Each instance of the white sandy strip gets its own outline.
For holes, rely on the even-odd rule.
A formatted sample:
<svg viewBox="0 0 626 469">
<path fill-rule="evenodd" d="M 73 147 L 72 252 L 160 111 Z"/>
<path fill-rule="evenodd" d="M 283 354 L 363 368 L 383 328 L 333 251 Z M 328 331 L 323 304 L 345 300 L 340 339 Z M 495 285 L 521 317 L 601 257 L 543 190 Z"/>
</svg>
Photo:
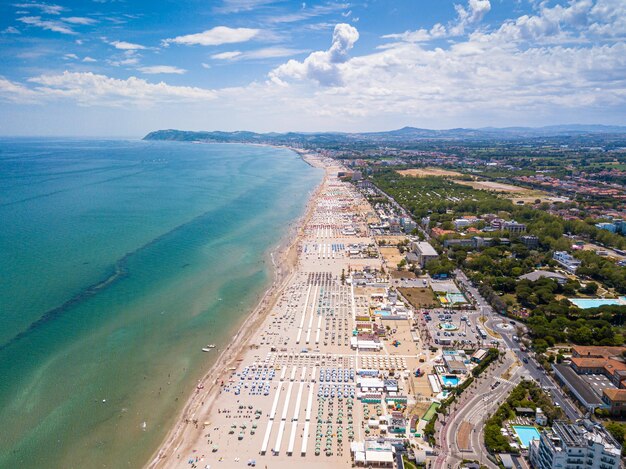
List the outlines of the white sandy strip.
<svg viewBox="0 0 626 469">
<path fill-rule="evenodd" d="M 274 421 L 279 400 L 282 388 L 282 383 L 279 383 L 274 399 L 270 413 L 270 417 L 267 426 L 262 445 L 261 450 L 261 454 L 265 454 L 267 451 Z M 283 372 L 287 368 L 283 367 Z"/>
<path fill-rule="evenodd" d="M 270 420 L 273 420 L 275 417 L 278 404 L 282 388 L 282 384 L 279 384 L 272 406 L 270 413 Z"/>
<path fill-rule="evenodd" d="M 276 439 L 274 449 L 275 454 L 279 454 L 285 429 L 287 415 L 292 392 L 294 383 L 293 381 L 290 381 L 288 385 L 287 395 L 286 396 L 280 421 L 278 433 Z"/>
<path fill-rule="evenodd" d="M 299 415 L 303 391 L 305 382 L 304 383 L 304 378 L 306 371 L 306 366 L 302 370 L 301 378 L 296 399 L 296 402 L 292 419 L 292 425 L 290 437 L 287 452 L 288 455 L 292 455 L 295 443 L 296 434 L 297 434 L 298 417 Z"/>
<path fill-rule="evenodd" d="M 318 319 L 317 329 L 315 343 L 319 345 L 321 330 L 322 315 L 320 313 L 320 317 L 319 315 Z"/>
<path fill-rule="evenodd" d="M 351 300 L 352 318 L 355 323 L 356 321 L 356 310 L 354 294 L 354 286 L 355 285 L 351 284 Z"/>
<path fill-rule="evenodd" d="M 309 390 L 307 405 L 305 413 L 305 421 L 301 447 L 301 456 L 306 454 L 309 435 L 309 430 L 311 414 L 313 402 L 313 398 L 314 386 L 311 386 Z M 314 376 L 316 370 L 314 366 L 312 375 Z"/>
<path fill-rule="evenodd" d="M 268 446 L 273 424 L 273 420 L 269 420 L 268 423 L 264 437 L 261 449 L 261 454 L 264 455 L 267 451 Z"/>
<path fill-rule="evenodd" d="M 310 338 L 312 327 L 313 322 L 313 318 L 315 314 L 315 301 L 312 301 L 312 313 L 309 321 L 308 326 L 306 337 L 306 344 L 310 344 Z M 313 298 L 314 300 L 316 299 L 318 294 L 319 286 L 316 286 L 315 293 Z"/>
<path fill-rule="evenodd" d="M 300 342 L 306 316 L 308 304 L 312 287 L 312 285 L 309 285 L 303 310 L 302 315 L 301 321 L 299 326 L 297 335 L 296 344 L 299 344 Z"/>
<path fill-rule="evenodd" d="M 275 454 L 278 454 L 280 450 L 280 447 L 284 433 L 286 422 L 282 419 L 279 423 L 279 428 L 276 439 L 275 446 L 273 450 Z"/>
</svg>

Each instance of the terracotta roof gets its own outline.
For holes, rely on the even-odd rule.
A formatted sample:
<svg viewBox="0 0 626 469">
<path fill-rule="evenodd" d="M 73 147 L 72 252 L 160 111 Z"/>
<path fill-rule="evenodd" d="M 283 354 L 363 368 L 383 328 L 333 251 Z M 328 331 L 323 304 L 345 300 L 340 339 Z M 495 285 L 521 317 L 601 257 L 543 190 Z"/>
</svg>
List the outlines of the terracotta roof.
<svg viewBox="0 0 626 469">
<path fill-rule="evenodd" d="M 626 349 L 626 347 L 608 346 L 583 346 L 573 345 L 572 350 L 573 354 L 582 357 L 601 357 L 606 358 L 619 355 Z"/>
<path fill-rule="evenodd" d="M 616 360 L 608 358 L 597 358 L 577 357 L 570 359 L 574 365 L 578 368 L 603 368 L 607 373 L 611 375 L 617 371 L 626 371 L 626 363 Z"/>
<path fill-rule="evenodd" d="M 606 388 L 604 389 L 603 390 L 603 394 L 607 396 L 612 402 L 626 402 L 626 389 Z"/>
</svg>

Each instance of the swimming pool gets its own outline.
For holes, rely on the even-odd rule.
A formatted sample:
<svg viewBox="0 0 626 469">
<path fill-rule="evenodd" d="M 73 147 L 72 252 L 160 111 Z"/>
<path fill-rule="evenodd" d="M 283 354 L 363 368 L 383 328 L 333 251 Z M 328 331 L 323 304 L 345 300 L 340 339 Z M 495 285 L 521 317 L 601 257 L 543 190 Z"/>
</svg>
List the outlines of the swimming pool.
<svg viewBox="0 0 626 469">
<path fill-rule="evenodd" d="M 533 439 L 540 439 L 540 434 L 536 427 L 532 426 L 522 426 L 514 425 L 512 427 L 516 434 L 523 447 L 528 448 L 530 443 Z"/>
<path fill-rule="evenodd" d="M 590 298 L 569 299 L 570 302 L 581 309 L 585 309 L 594 308 L 607 305 L 626 305 L 626 297 L 621 297 L 617 299 Z"/>
<path fill-rule="evenodd" d="M 444 387 L 454 387 L 458 386 L 459 382 L 460 381 L 458 377 L 451 375 L 441 375 L 440 378 Z"/>
</svg>

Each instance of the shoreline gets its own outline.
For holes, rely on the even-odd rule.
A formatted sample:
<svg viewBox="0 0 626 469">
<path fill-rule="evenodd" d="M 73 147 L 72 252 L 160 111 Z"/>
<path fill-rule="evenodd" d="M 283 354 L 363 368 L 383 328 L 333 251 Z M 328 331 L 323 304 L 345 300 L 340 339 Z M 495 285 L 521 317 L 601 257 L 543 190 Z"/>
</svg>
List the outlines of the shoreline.
<svg viewBox="0 0 626 469">
<path fill-rule="evenodd" d="M 298 245 L 302 239 L 307 222 L 312 215 L 322 187 L 326 181 L 327 175 L 325 171 L 322 179 L 310 195 L 305 207 L 303 215 L 295 220 L 274 249 L 270 250 L 267 256 L 271 261 L 271 283 L 258 302 L 238 328 L 229 345 L 221 351 L 215 362 L 197 383 L 195 388 L 178 414 L 175 424 L 167 433 L 144 467 L 150 469 L 159 467 L 164 459 L 175 454 L 184 442 L 185 429 L 190 425 L 205 425 L 196 417 L 200 412 L 206 415 L 211 411 L 221 387 L 220 377 L 225 375 L 226 371 L 237 363 L 245 351 L 258 328 L 265 320 L 295 273 L 298 260 Z M 307 158 L 317 159 L 316 155 L 293 148 L 280 146 L 295 152 L 308 166 L 326 168 L 321 164 L 317 166 L 311 163 Z"/>
</svg>

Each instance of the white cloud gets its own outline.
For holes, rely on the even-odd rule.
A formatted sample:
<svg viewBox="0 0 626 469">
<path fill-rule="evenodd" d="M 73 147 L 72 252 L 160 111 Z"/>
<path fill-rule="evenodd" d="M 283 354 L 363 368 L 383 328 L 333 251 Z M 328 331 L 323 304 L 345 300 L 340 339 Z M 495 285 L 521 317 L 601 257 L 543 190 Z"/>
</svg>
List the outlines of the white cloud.
<svg viewBox="0 0 626 469">
<path fill-rule="evenodd" d="M 171 43 L 189 45 L 195 45 L 212 46 L 224 44 L 239 43 L 248 41 L 259 35 L 261 31 L 259 29 L 245 28 L 232 28 L 224 26 L 218 26 L 200 33 L 180 36 L 170 39 L 163 40 L 164 45 L 168 45 Z"/>
<path fill-rule="evenodd" d="M 145 74 L 184 74 L 187 70 L 173 66 L 163 65 L 157 65 L 155 66 L 146 66 L 137 68 L 139 71 Z"/>
<path fill-rule="evenodd" d="M 236 13 L 244 11 L 248 11 L 271 4 L 276 2 L 278 0 L 223 0 L 221 7 L 216 7 L 215 10 L 218 13 Z"/>
<path fill-rule="evenodd" d="M 13 82 L 0 75 L 0 97 L 6 100 L 18 102 L 25 102 L 23 103 L 35 102 L 37 95 L 37 93 L 22 84 Z"/>
<path fill-rule="evenodd" d="M 35 26 L 43 29 L 61 33 L 66 34 L 73 35 L 77 33 L 71 29 L 72 28 L 59 21 L 46 20 L 42 20 L 40 16 L 28 16 L 16 18 L 17 20 L 23 23 L 31 26 Z"/>
<path fill-rule="evenodd" d="M 61 6 L 53 4 L 41 3 L 32 3 L 21 3 L 15 4 L 12 6 L 19 8 L 33 9 L 37 9 L 46 14 L 57 15 L 66 9 Z"/>
<path fill-rule="evenodd" d="M 64 55 L 64 58 L 68 60 L 77 60 L 79 59 L 77 55 L 73 53 L 69 53 Z"/>
<path fill-rule="evenodd" d="M 153 83 L 136 78 L 119 79 L 93 74 L 68 74 L 37 77 L 24 84 L 0 80 L 0 96 L 16 101 L 63 99 L 83 105 L 131 106 L 152 103 L 177 103 L 178 115 L 170 112 L 174 106 L 156 110 L 148 116 L 154 121 L 199 128 L 241 128 L 245 126 L 266 130 L 311 129 L 341 130 L 387 128 L 409 124 L 429 127 L 499 125 L 537 125 L 571 120 L 571 116 L 581 116 L 581 120 L 611 122 L 622 120 L 626 109 L 626 25 L 617 0 L 596 0 L 591 5 L 582 0 L 572 0 L 555 9 L 554 3 L 537 3 L 533 13 L 486 25 L 480 22 L 486 7 L 464 2 L 465 15 L 459 14 L 454 21 L 396 35 L 373 52 L 355 56 L 353 51 L 360 32 L 350 25 L 336 25 L 330 48 L 309 54 L 304 60 L 290 60 L 270 72 L 265 81 L 256 81 L 245 86 L 212 90 Z M 230 56 L 214 54 L 216 60 L 243 60 L 246 54 L 277 54 L 278 47 L 247 51 L 243 46 L 229 52 Z M 436 44 L 426 43 L 433 37 L 451 37 L 451 27 L 464 22 L 464 34 Z M 117 51 L 117 58 L 136 62 L 121 65 L 136 66 L 139 50 Z M 195 102 L 203 103 L 211 100 L 211 106 L 194 106 Z"/>
<path fill-rule="evenodd" d="M 242 53 L 239 51 L 227 51 L 225 52 L 219 53 L 211 55 L 212 60 L 213 59 L 220 60 L 231 60 L 241 56 Z"/>
<path fill-rule="evenodd" d="M 114 60 L 108 60 L 107 62 L 108 64 L 116 67 L 137 65 L 139 62 L 139 58 L 132 56 L 124 59 Z"/>
<path fill-rule="evenodd" d="M 284 80 L 295 79 L 299 80 L 306 79 L 313 80 L 322 85 L 327 86 L 336 86 L 341 85 L 343 81 L 340 66 L 348 60 L 348 54 L 356 42 L 359 38 L 359 34 L 356 28 L 346 23 L 340 23 L 335 26 L 331 46 L 328 50 L 313 52 L 302 62 L 291 60 L 273 70 L 270 74 L 271 79 L 278 83 L 282 84 Z"/>
<path fill-rule="evenodd" d="M 211 58 L 218 60 L 247 60 L 264 59 L 284 57 L 292 56 L 296 54 L 304 52 L 303 50 L 289 48 L 277 46 L 275 47 L 271 47 L 263 48 L 241 52 L 242 51 L 229 51 L 211 55 Z"/>
<path fill-rule="evenodd" d="M 310 7 L 303 3 L 301 8 L 298 12 L 271 16 L 265 19 L 270 23 L 290 23 L 297 22 L 321 16 L 333 14 L 350 7 L 350 3 L 344 3 L 330 2 L 330 3 L 319 5 L 315 5 Z"/>
<path fill-rule="evenodd" d="M 111 41 L 113 42 L 109 42 L 109 44 L 120 50 L 142 50 L 146 49 L 146 47 L 141 45 L 124 41 Z"/>
<path fill-rule="evenodd" d="M 215 91 L 196 87 L 180 86 L 173 86 L 162 82 L 154 83 L 132 76 L 126 79 L 118 79 L 89 72 L 70 72 L 66 71 L 62 74 L 52 75 L 43 75 L 28 79 L 34 88 L 25 90 L 19 89 L 15 93 L 35 93 L 41 100 L 58 99 L 69 99 L 83 105 L 119 106 L 132 105 L 150 106 L 159 103 L 171 103 L 209 101 L 216 97 Z"/>
<path fill-rule="evenodd" d="M 97 60 L 89 56 L 85 56 L 82 60 L 83 62 L 88 63 L 92 63 L 97 62 Z"/>
<path fill-rule="evenodd" d="M 544 3 L 540 3 L 537 15 L 523 15 L 515 19 L 506 20 L 496 31 L 488 34 L 476 33 L 474 38 L 479 40 L 504 43 L 519 42 L 528 42 L 532 43 L 547 42 L 555 44 L 580 40 L 580 33 L 595 29 L 589 22 L 596 18 L 605 26 L 610 26 L 612 30 L 616 30 L 613 23 L 620 20 L 614 17 L 612 22 L 605 21 L 609 19 L 602 13 L 594 18 L 592 14 L 593 0 L 571 0 L 566 6 L 558 5 L 551 7 Z M 626 14 L 626 7 L 622 5 L 622 11 Z M 605 2 L 599 1 L 598 5 Z M 595 32 L 600 32 L 598 27 Z M 626 25 L 625 20 L 621 21 Z"/>
<path fill-rule="evenodd" d="M 62 20 L 67 23 L 81 25 L 91 25 L 97 23 L 97 21 L 91 18 L 83 17 L 66 17 L 62 18 Z"/>
<path fill-rule="evenodd" d="M 17 28 L 10 26 L 8 27 L 1 32 L 4 34 L 21 34 L 19 30 Z"/>
<path fill-rule="evenodd" d="M 466 7 L 459 4 L 454 5 L 457 16 L 454 20 L 445 25 L 437 23 L 430 28 L 422 28 L 417 30 L 385 35 L 381 37 L 387 39 L 394 39 L 414 43 L 427 42 L 436 39 L 447 37 L 455 37 L 464 35 L 467 28 L 480 22 L 491 9 L 491 5 L 490 0 L 469 0 Z"/>
<path fill-rule="evenodd" d="M 619 38 L 600 44 L 585 39 L 587 21 L 595 21 L 600 25 L 620 21 L 607 7 L 604 24 L 599 17 L 584 18 L 585 4 L 581 1 L 574 1 L 559 9 L 540 7 L 537 16 L 558 27 L 541 27 L 528 37 L 542 38 L 538 43 L 506 40 L 523 36 L 503 34 L 498 26 L 492 34 L 476 26 L 487 8 L 478 6 L 466 9 L 466 15 L 460 15 L 469 29 L 475 21 L 475 30 L 463 39 L 435 48 L 428 48 L 419 44 L 437 35 L 449 34 L 449 30 L 444 26 L 398 34 L 394 37 L 403 41 L 384 45 L 374 53 L 348 58 L 347 54 L 358 35 L 339 43 L 335 32 L 332 47 L 342 51 L 340 60 L 329 59 L 330 51 L 314 52 L 302 62 L 291 60 L 269 73 L 268 87 L 276 96 L 271 100 L 313 119 L 320 116 L 332 116 L 337 123 L 345 118 L 355 122 L 377 119 L 384 124 L 389 115 L 412 123 L 415 119 L 457 122 L 462 119 L 481 119 L 489 115 L 490 124 L 510 120 L 512 115 L 530 122 L 539 116 L 562 115 L 565 120 L 577 108 L 603 115 L 605 109 L 626 109 L 626 43 Z M 521 27 L 527 21 L 521 17 L 503 22 Z M 560 39 L 567 34 L 570 41 L 566 46 Z M 312 87 L 310 81 L 332 86 Z"/>
<path fill-rule="evenodd" d="M 210 69 L 211 67 L 211 65 L 206 63 L 201 63 L 201 66 L 205 69 Z"/>
</svg>

